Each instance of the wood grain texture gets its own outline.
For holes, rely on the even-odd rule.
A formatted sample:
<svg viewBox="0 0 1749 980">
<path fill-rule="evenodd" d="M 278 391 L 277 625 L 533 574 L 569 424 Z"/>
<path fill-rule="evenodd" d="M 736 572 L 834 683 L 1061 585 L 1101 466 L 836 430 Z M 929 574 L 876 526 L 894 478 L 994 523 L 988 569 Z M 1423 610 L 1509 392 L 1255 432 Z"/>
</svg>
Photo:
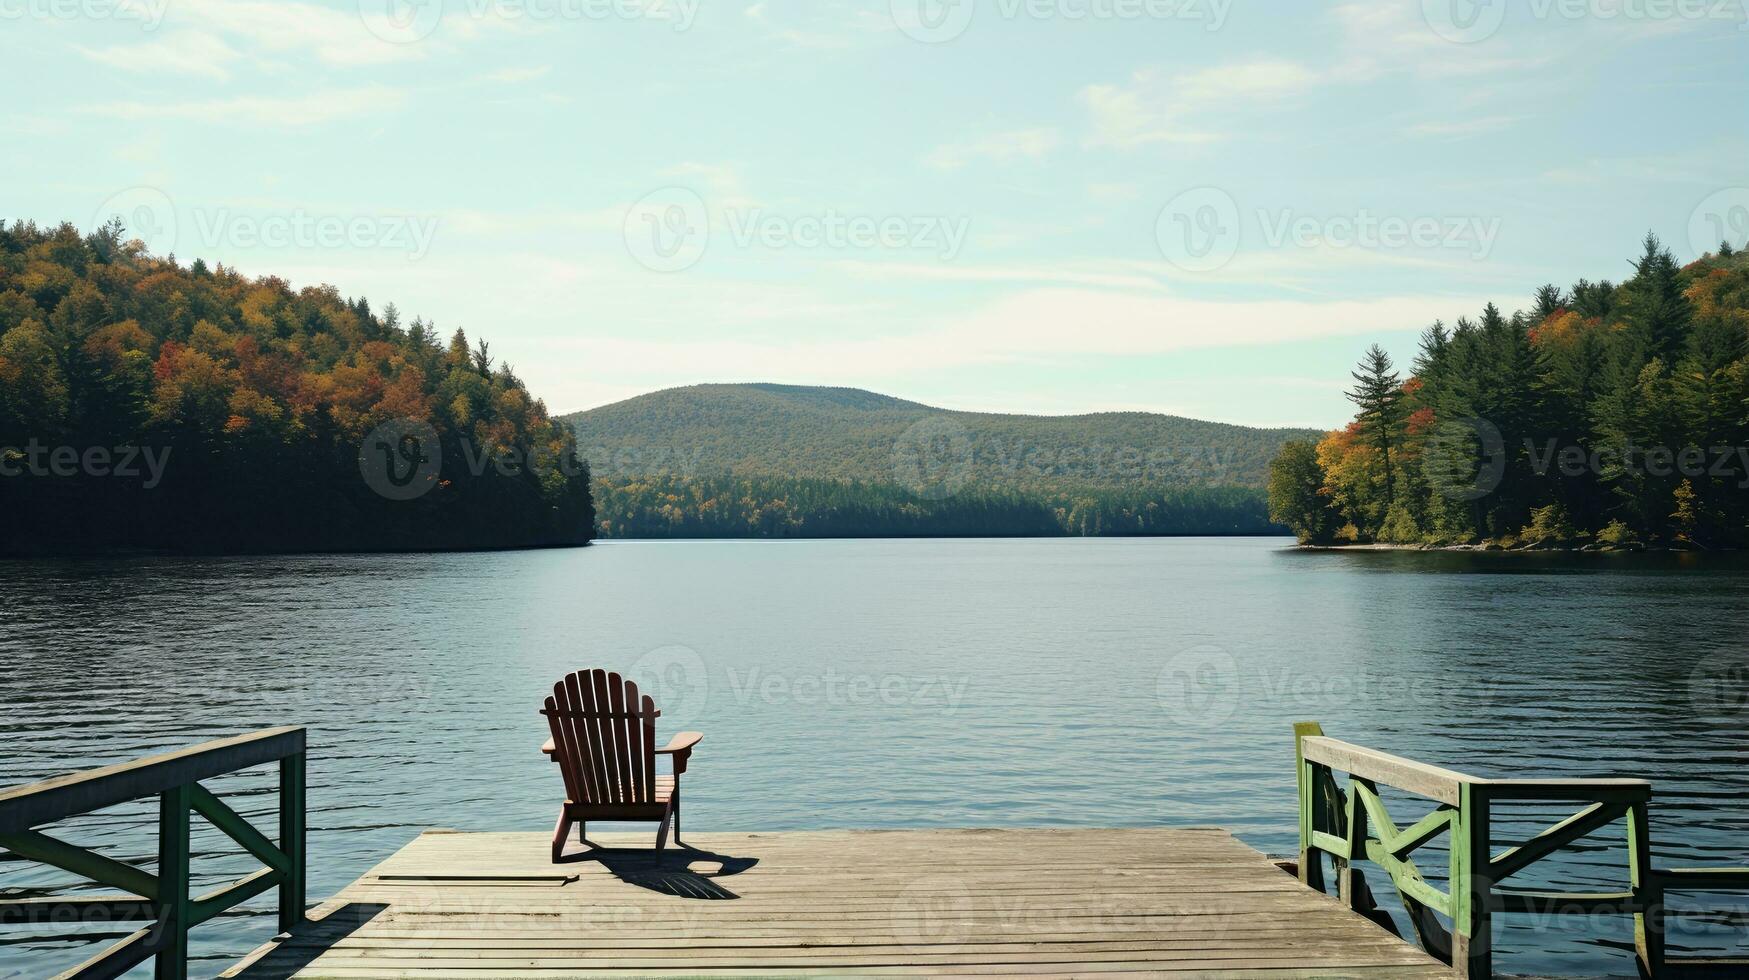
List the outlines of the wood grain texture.
<svg viewBox="0 0 1749 980">
<path fill-rule="evenodd" d="M 225 976 L 264 980 L 293 977 L 525 977 L 854 975 L 1077 975 L 1090 973 L 1214 977 L 1444 977 L 1450 970 L 1341 903 L 1299 884 L 1258 853 L 1218 829 L 823 831 L 767 834 L 699 834 L 658 858 L 643 834 L 591 835 L 599 850 L 573 845 L 555 867 L 546 834 L 426 832 L 317 910 L 306 926 L 263 947 Z"/>
</svg>

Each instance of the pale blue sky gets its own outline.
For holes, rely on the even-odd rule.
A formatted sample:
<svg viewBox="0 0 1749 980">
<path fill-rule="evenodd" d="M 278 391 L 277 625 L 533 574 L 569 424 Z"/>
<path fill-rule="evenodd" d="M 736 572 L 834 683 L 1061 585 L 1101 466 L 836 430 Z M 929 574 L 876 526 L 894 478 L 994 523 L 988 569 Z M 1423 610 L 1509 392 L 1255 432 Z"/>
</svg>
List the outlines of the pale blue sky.
<svg viewBox="0 0 1749 980">
<path fill-rule="evenodd" d="M 1054 413 L 1133 408 L 1256 424 L 1339 425 L 1348 367 L 1372 339 L 1408 360 L 1421 327 L 1497 301 L 1513 309 L 1541 282 L 1621 275 L 1645 230 L 1657 230 L 1686 262 L 1723 227 L 1749 238 L 1749 33 L 1741 0 L 1417 0 L 1339 5 L 1255 0 L 947 0 L 584 0 L 0 0 L 0 69 L 9 85 L 0 155 L 1 215 L 91 225 L 118 209 L 176 254 L 338 287 L 484 335 L 555 411 L 573 410 L 680 383 L 759 380 L 860 386 L 955 408 Z"/>
</svg>

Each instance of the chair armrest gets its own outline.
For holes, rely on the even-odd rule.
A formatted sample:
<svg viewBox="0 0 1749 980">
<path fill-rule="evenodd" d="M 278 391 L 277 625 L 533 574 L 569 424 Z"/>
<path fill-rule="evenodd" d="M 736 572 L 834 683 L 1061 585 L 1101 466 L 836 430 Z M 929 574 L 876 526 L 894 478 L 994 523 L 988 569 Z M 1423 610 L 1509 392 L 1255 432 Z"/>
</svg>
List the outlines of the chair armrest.
<svg viewBox="0 0 1749 980">
<path fill-rule="evenodd" d="M 693 747 L 702 740 L 702 734 L 697 732 L 682 732 L 674 735 L 667 746 L 656 750 L 656 754 L 668 754 L 672 756 L 674 775 L 679 776 L 685 772 Z"/>
<path fill-rule="evenodd" d="M 702 733 L 694 732 L 681 732 L 673 736 L 668 746 L 656 750 L 657 754 L 687 752 L 703 739 Z"/>
</svg>

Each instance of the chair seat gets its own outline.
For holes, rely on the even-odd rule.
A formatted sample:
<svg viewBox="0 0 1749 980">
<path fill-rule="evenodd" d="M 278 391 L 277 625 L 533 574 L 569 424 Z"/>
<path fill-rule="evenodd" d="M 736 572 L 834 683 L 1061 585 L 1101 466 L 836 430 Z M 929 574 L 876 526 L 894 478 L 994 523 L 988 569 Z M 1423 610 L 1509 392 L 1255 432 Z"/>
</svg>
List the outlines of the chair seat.
<svg viewBox="0 0 1749 980">
<path fill-rule="evenodd" d="M 652 799 L 646 801 L 648 805 L 665 805 L 672 800 L 676 787 L 676 777 L 669 775 L 657 775 L 653 789 Z M 606 803 L 598 804 L 567 800 L 567 805 L 576 807 L 607 806 L 615 807 L 624 806 L 635 806 L 644 804 Z"/>
</svg>

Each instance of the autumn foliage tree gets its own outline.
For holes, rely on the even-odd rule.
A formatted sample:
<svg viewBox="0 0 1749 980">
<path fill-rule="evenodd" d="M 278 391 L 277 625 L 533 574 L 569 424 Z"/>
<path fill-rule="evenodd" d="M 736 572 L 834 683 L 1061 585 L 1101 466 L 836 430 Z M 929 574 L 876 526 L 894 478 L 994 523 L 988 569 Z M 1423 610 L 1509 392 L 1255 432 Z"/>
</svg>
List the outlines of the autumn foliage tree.
<svg viewBox="0 0 1749 980">
<path fill-rule="evenodd" d="M 404 326 L 392 305 L 379 316 L 365 299 L 348 299 L 331 286 L 293 287 L 283 280 L 150 255 L 118 222 L 85 236 L 72 226 L 0 225 L 0 473 L 0 502 L 9 518 L 4 551 L 41 552 L 140 548 L 207 551 L 421 549 L 585 543 L 594 531 L 589 481 L 569 428 L 552 420 L 506 365 L 494 364 L 484 343 L 459 351 L 443 348 L 423 319 Z M 359 459 L 367 433 L 394 419 L 424 423 L 439 435 L 440 479 L 417 500 L 389 500 L 368 485 Z M 119 474 L 114 459 L 98 473 L 82 465 L 75 474 L 44 473 L 48 451 L 61 446 L 76 452 L 149 449 L 163 464 L 159 482 Z"/>
</svg>

